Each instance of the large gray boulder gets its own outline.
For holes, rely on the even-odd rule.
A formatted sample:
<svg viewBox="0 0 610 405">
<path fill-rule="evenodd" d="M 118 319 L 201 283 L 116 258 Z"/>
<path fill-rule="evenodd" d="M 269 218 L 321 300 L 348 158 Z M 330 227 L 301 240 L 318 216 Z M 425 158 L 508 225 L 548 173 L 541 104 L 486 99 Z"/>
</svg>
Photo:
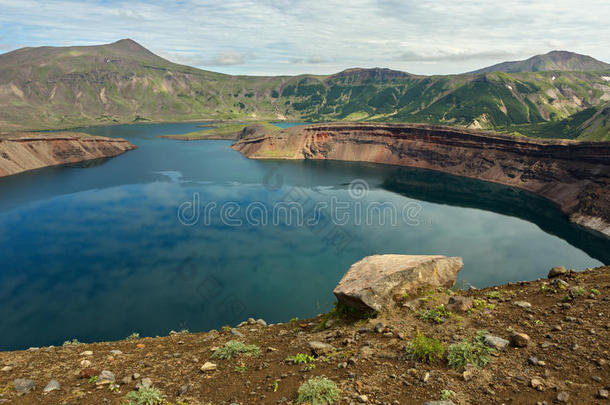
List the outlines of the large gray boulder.
<svg viewBox="0 0 610 405">
<path fill-rule="evenodd" d="M 367 311 L 382 311 L 390 309 L 395 303 L 394 298 L 402 297 L 406 293 L 413 294 L 421 287 L 442 287 L 449 288 L 454 285 L 458 272 L 464 265 L 461 257 L 453 257 L 425 255 L 390 255 L 371 255 L 352 265 L 333 291 L 339 302 L 354 308 Z"/>
</svg>

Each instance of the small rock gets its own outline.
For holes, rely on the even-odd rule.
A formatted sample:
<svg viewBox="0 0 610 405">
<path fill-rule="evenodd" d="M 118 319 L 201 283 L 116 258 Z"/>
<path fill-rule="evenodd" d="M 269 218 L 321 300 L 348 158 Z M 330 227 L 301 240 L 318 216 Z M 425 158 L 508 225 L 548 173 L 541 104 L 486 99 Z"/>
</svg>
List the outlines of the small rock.
<svg viewBox="0 0 610 405">
<path fill-rule="evenodd" d="M 86 368 L 90 367 L 92 365 L 91 361 L 87 360 L 88 359 L 83 359 L 80 363 L 81 367 Z"/>
<path fill-rule="evenodd" d="M 473 378 L 474 378 L 477 373 L 477 369 L 478 370 L 475 366 L 468 364 L 465 368 L 462 374 L 462 377 L 464 381 L 469 381 Z"/>
<path fill-rule="evenodd" d="M 238 337 L 244 337 L 244 336 L 241 332 L 234 328 L 231 329 L 231 334 Z"/>
<path fill-rule="evenodd" d="M 455 405 L 455 403 L 453 401 L 449 400 L 437 400 L 433 401 L 428 401 L 423 404 L 424 405 Z"/>
<path fill-rule="evenodd" d="M 19 395 L 30 393 L 29 392 L 35 388 L 35 382 L 31 380 L 27 379 L 17 379 L 13 382 L 15 390 Z"/>
<path fill-rule="evenodd" d="M 506 348 L 509 344 L 509 341 L 500 337 L 492 335 L 486 335 L 484 341 L 484 343 L 488 346 L 493 348 L 497 350 L 502 350 Z"/>
<path fill-rule="evenodd" d="M 564 403 L 568 402 L 569 398 L 569 394 L 567 392 L 563 391 L 558 393 L 556 400 L 561 403 Z"/>
<path fill-rule="evenodd" d="M 550 278 L 552 278 L 564 275 L 568 272 L 566 268 L 562 266 L 555 266 L 557 267 L 553 267 L 549 272 L 547 277 Z"/>
<path fill-rule="evenodd" d="M 610 395 L 609 391 L 605 389 L 600 389 L 598 392 L 597 396 L 601 399 L 608 399 Z"/>
<path fill-rule="evenodd" d="M 122 351 L 118 350 L 114 350 L 110 351 L 110 353 L 112 356 L 117 356 L 123 354 Z"/>
<path fill-rule="evenodd" d="M 510 337 L 510 341 L 513 346 L 518 347 L 525 347 L 529 344 L 530 340 L 530 338 L 527 334 L 523 333 L 521 333 L 513 332 Z"/>
<path fill-rule="evenodd" d="M 248 317 L 247 323 L 251 325 L 253 325 L 257 322 L 256 321 L 255 319 L 250 317 L 249 319 Z"/>
<path fill-rule="evenodd" d="M 13 367 L 11 366 L 6 366 L 1 369 L 2 372 L 9 372 L 13 370 Z"/>
<path fill-rule="evenodd" d="M 332 345 L 325 343 L 317 341 L 309 341 L 309 346 L 312 352 L 317 355 L 320 356 L 330 352 L 334 351 L 334 347 Z"/>
<path fill-rule="evenodd" d="M 368 396 L 363 394 L 361 395 L 357 395 L 357 400 L 361 403 L 365 403 L 369 402 Z"/>
<path fill-rule="evenodd" d="M 209 362 L 207 362 L 202 365 L 200 369 L 203 373 L 204 372 L 215 370 L 217 369 L 217 365 L 215 363 Z"/>
<path fill-rule="evenodd" d="M 551 286 L 556 289 L 563 289 L 569 287 L 569 283 L 559 278 L 555 278 L 557 279 L 553 279 L 550 283 Z"/>
<path fill-rule="evenodd" d="M 453 312 L 466 312 L 473 308 L 473 301 L 471 298 L 459 296 L 450 297 L 448 302 L 447 309 Z"/>
<path fill-rule="evenodd" d="M 386 327 L 386 325 L 384 323 L 380 322 L 375 325 L 374 330 L 377 333 L 382 333 Z"/>
<path fill-rule="evenodd" d="M 92 368 L 85 368 L 79 372 L 79 377 L 82 378 L 90 379 L 91 378 L 98 375 L 98 371 Z"/>
<path fill-rule="evenodd" d="M 192 387 L 193 386 L 189 383 L 182 385 L 178 390 L 178 396 L 181 396 L 191 391 Z"/>
<path fill-rule="evenodd" d="M 133 379 L 131 375 L 124 377 L 121 382 L 126 385 L 131 384 L 133 381 Z"/>
<path fill-rule="evenodd" d="M 61 384 L 56 380 L 52 379 L 46 386 L 43 390 L 43 393 L 47 393 L 55 390 L 59 390 L 61 388 Z"/>
<path fill-rule="evenodd" d="M 105 370 L 103 370 L 99 375 L 97 381 L 96 380 L 96 385 L 103 385 L 110 384 L 114 383 L 116 379 L 115 375 L 111 371 Z"/>
<path fill-rule="evenodd" d="M 148 378 L 142 378 L 141 381 L 136 384 L 136 387 L 139 391 L 139 389 L 147 389 L 151 387 L 152 387 L 153 384 L 152 379 Z"/>
<path fill-rule="evenodd" d="M 544 391 L 544 383 L 541 379 L 537 378 L 532 378 L 530 381 L 530 386 L 535 389 L 539 391 Z"/>
<path fill-rule="evenodd" d="M 365 346 L 361 348 L 359 352 L 360 357 L 364 359 L 368 359 L 373 357 L 375 353 L 375 351 L 373 348 L 366 346 Z"/>
<path fill-rule="evenodd" d="M 538 365 L 538 359 L 535 357 L 532 356 L 528 358 L 528 363 L 532 365 Z"/>
<path fill-rule="evenodd" d="M 83 351 L 81 354 L 80 352 L 80 356 L 91 356 L 93 355 L 93 351 L 87 350 L 89 351 Z"/>
<path fill-rule="evenodd" d="M 513 304 L 518 307 L 525 309 L 531 308 L 532 307 L 531 303 L 530 303 L 526 301 L 515 301 Z"/>
<path fill-rule="evenodd" d="M 427 372 L 423 375 L 422 380 L 422 382 L 426 383 L 430 378 L 430 374 L 431 373 Z"/>
<path fill-rule="evenodd" d="M 256 324 L 260 325 L 261 326 L 266 327 L 267 325 L 266 321 L 262 319 L 258 319 L 257 321 L 256 319 Z"/>
</svg>

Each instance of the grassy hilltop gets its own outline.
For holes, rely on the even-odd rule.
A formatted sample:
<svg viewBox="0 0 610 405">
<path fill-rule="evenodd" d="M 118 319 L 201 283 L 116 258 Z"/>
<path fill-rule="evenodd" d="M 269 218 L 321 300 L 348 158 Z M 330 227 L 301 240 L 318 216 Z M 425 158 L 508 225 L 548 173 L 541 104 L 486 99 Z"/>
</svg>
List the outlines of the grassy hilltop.
<svg viewBox="0 0 610 405">
<path fill-rule="evenodd" d="M 343 120 L 371 120 L 401 122 L 430 122 L 516 132 L 527 135 L 566 136 L 555 127 L 564 120 L 581 120 L 579 113 L 595 115 L 610 98 L 610 65 L 585 56 L 567 52 L 553 53 L 528 59 L 517 66 L 488 68 L 495 71 L 443 76 L 422 76 L 386 69 L 351 69 L 329 76 L 308 75 L 267 77 L 226 75 L 172 63 L 152 53 L 132 40 L 125 39 L 111 44 L 98 46 L 25 48 L 0 55 L 0 128 L 7 130 L 62 128 L 84 125 L 157 121 L 177 121 L 206 119 L 243 121 L 280 119 L 318 121 Z M 601 120 L 591 128 L 583 127 L 569 133 L 570 138 L 610 139 L 607 121 Z"/>
</svg>

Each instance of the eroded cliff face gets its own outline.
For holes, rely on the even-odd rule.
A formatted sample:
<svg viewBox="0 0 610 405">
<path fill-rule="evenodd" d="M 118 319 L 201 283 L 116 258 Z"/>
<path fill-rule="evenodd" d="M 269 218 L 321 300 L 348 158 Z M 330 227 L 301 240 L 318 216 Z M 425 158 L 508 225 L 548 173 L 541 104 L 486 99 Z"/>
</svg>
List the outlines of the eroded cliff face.
<svg viewBox="0 0 610 405">
<path fill-rule="evenodd" d="M 416 124 L 333 123 L 294 127 L 272 135 L 260 131 L 244 135 L 232 147 L 252 159 L 325 159 L 370 162 L 406 166 L 436 170 L 448 173 L 507 185 L 531 191 L 556 203 L 570 217 L 570 221 L 610 236 L 610 142 L 579 142 L 564 140 L 544 140 L 509 136 L 492 133 L 447 127 Z"/>
<path fill-rule="evenodd" d="M 85 134 L 60 132 L 61 133 L 34 133 L 0 134 L 0 177 L 16 174 L 25 171 L 45 167 L 109 157 L 113 157 L 135 148 L 133 144 L 123 139 L 98 136 L 90 136 Z"/>
</svg>

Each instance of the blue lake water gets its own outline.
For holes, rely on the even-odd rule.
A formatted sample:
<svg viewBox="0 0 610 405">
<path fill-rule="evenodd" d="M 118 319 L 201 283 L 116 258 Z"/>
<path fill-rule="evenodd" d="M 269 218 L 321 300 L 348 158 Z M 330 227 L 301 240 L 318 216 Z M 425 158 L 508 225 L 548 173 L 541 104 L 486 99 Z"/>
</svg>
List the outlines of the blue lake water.
<svg viewBox="0 0 610 405">
<path fill-rule="evenodd" d="M 83 341 L 122 339 L 134 331 L 149 337 L 184 328 L 199 331 L 236 323 L 251 316 L 274 322 L 309 317 L 329 309 L 335 301 L 331 291 L 350 265 L 368 255 L 379 253 L 456 255 L 465 258 L 459 281 L 478 287 L 545 276 L 551 266 L 562 265 L 578 269 L 610 262 L 610 242 L 572 225 L 552 204 L 523 191 L 429 171 L 378 165 L 322 161 L 289 162 L 249 160 L 230 148 L 231 141 L 179 141 L 156 138 L 160 135 L 197 131 L 200 123 L 150 124 L 84 128 L 88 133 L 127 138 L 139 148 L 113 159 L 74 166 L 47 168 L 0 179 L 0 350 L 61 343 L 73 337 Z M 302 203 L 304 223 L 289 209 L 294 201 Z"/>
</svg>

